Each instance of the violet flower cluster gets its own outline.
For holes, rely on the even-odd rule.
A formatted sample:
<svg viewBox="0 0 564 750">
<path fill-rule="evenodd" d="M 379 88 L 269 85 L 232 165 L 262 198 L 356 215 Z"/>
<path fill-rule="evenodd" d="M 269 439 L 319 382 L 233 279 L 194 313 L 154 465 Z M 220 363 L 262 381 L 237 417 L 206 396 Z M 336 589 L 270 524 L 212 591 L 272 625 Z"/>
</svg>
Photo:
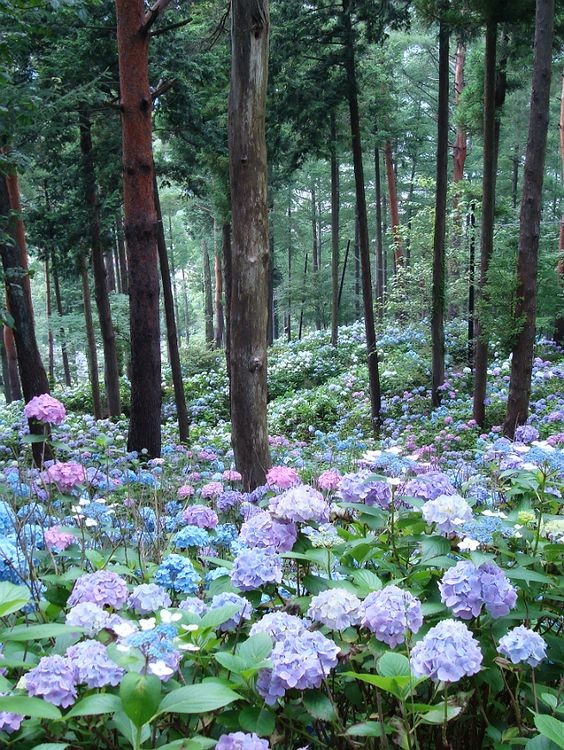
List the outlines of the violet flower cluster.
<svg viewBox="0 0 564 750">
<path fill-rule="evenodd" d="M 166 590 L 157 584 L 153 583 L 137 585 L 130 595 L 128 601 L 128 606 L 138 614 L 147 614 L 170 606 L 172 602 L 170 597 Z"/>
<path fill-rule="evenodd" d="M 85 574 L 76 580 L 67 603 L 71 607 L 84 602 L 91 602 L 101 607 L 106 606 L 118 609 L 127 601 L 129 594 L 125 580 L 111 570 L 100 570 L 90 574 Z"/>
<path fill-rule="evenodd" d="M 440 495 L 434 499 L 426 501 L 422 509 L 422 516 L 427 523 L 435 523 L 437 531 L 444 535 L 457 534 L 461 531 L 461 526 L 472 520 L 472 511 L 466 500 L 460 496 L 456 495 Z"/>
<path fill-rule="evenodd" d="M 34 397 L 24 406 L 24 416 L 29 419 L 35 419 L 46 424 L 57 425 L 61 424 L 64 420 L 66 416 L 66 410 L 62 403 L 48 394 L 44 394 Z"/>
<path fill-rule="evenodd" d="M 455 620 L 447 619 L 430 629 L 423 639 L 415 644 L 411 652 L 411 669 L 416 677 L 428 677 L 432 680 L 450 683 L 457 682 L 465 676 L 475 675 L 480 669 L 483 657 L 478 644 L 471 632 L 465 624 Z"/>
<path fill-rule="evenodd" d="M 230 575 L 233 585 L 242 591 L 250 591 L 269 583 L 280 583 L 282 579 L 282 560 L 272 548 L 262 549 L 258 547 L 246 550 L 242 550 L 235 559 Z"/>
<path fill-rule="evenodd" d="M 359 614 L 361 619 L 360 624 L 372 632 L 377 639 L 384 642 L 392 648 L 404 642 L 406 630 L 417 633 L 423 622 L 421 602 L 409 592 L 405 591 L 394 585 L 390 585 L 380 590 L 369 594 L 361 604 Z"/>
<path fill-rule="evenodd" d="M 51 465 L 45 472 L 45 477 L 47 481 L 55 484 L 58 490 L 64 493 L 69 492 L 75 487 L 83 483 L 86 478 L 84 467 L 80 464 L 73 461 L 67 462 L 57 462 Z"/>
<path fill-rule="evenodd" d="M 360 599 L 352 593 L 343 588 L 332 588 L 324 591 L 312 598 L 307 614 L 310 619 L 326 626 L 331 629 L 340 631 L 360 623 L 359 609 L 361 605 Z"/>
<path fill-rule="evenodd" d="M 547 645 L 544 639 L 536 632 L 524 626 L 517 626 L 500 639 L 497 651 L 510 660 L 513 664 L 524 663 L 532 667 L 536 667 L 546 656 L 546 651 Z"/>
<path fill-rule="evenodd" d="M 294 523 L 278 521 L 267 511 L 259 510 L 242 524 L 239 536 L 239 540 L 249 547 L 265 548 L 270 547 L 281 553 L 291 551 L 297 538 L 297 529 Z"/>
<path fill-rule="evenodd" d="M 391 488 L 387 481 L 383 480 L 368 470 L 362 470 L 357 472 L 345 474 L 340 483 L 340 493 L 344 501 L 354 503 L 365 503 L 369 505 L 377 506 L 383 509 L 388 509 L 390 505 L 392 497 Z"/>
<path fill-rule="evenodd" d="M 215 747 L 218 750 L 269 750 L 270 746 L 267 740 L 261 739 L 254 733 L 247 734 L 239 731 L 237 732 L 221 735 Z"/>
<path fill-rule="evenodd" d="M 204 529 L 214 529 L 217 525 L 219 521 L 218 517 L 214 510 L 205 505 L 197 504 L 188 506 L 182 513 L 183 519 L 186 523 Z"/>
<path fill-rule="evenodd" d="M 495 618 L 507 615 L 511 609 L 515 607 L 517 599 L 517 592 L 501 569 L 493 563 L 484 563 L 478 568 L 471 561 L 462 560 L 445 572 L 439 584 L 442 602 L 451 610 L 455 616 L 468 620 L 479 615 L 484 605 L 490 615 Z"/>
<path fill-rule="evenodd" d="M 300 522 L 308 522 L 327 523 L 330 518 L 330 507 L 322 494 L 309 485 L 300 485 L 287 490 L 269 501 L 269 511 L 276 517 L 287 521 Z"/>
</svg>

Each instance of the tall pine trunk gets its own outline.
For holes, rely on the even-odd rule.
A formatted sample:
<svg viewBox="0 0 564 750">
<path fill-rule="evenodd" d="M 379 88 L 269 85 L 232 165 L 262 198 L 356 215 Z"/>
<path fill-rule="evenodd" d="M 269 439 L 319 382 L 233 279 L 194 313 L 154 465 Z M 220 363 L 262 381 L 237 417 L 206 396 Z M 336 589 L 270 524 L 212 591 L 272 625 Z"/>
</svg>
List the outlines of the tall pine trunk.
<svg viewBox="0 0 564 750">
<path fill-rule="evenodd" d="M 53 277 L 53 282 L 57 312 L 62 323 L 64 313 L 63 309 L 58 268 L 58 263 L 57 254 L 53 252 L 51 266 Z M 63 324 L 60 325 L 61 346 L 61 354 L 64 372 L 65 384 L 70 387 L 72 383 L 69 361 L 66 334 Z"/>
<path fill-rule="evenodd" d="M 386 167 L 389 203 L 394 251 L 394 264 L 396 272 L 403 263 L 403 250 L 401 236 L 399 213 L 399 207 L 398 203 L 396 181 L 394 169 L 392 146 L 389 138 L 385 143 L 384 151 Z"/>
<path fill-rule="evenodd" d="M 232 439 L 236 465 L 242 475 L 245 488 L 250 489 L 265 483 L 266 472 L 271 464 L 268 440 L 267 417 L 267 337 L 269 250 L 267 192 L 267 163 L 265 129 L 265 116 L 268 62 L 269 13 L 267 0 L 232 0 L 232 57 L 229 102 L 229 145 L 232 216 L 232 281 L 230 325 L 231 405 Z"/>
<path fill-rule="evenodd" d="M 538 256 L 542 202 L 542 193 L 549 113 L 552 43 L 554 20 L 554 0 L 537 0 L 536 9 L 533 75 L 529 122 L 529 128 L 524 170 L 523 190 L 520 215 L 519 252 L 517 266 L 517 300 L 514 316 L 516 320 L 523 320 L 522 327 L 516 338 L 512 352 L 511 375 L 504 434 L 513 440 L 516 427 L 526 422 L 529 407 L 536 321 Z"/>
<path fill-rule="evenodd" d="M 448 9 L 448 1 L 441 4 L 441 16 L 439 26 L 439 68 L 436 179 L 436 194 L 434 228 L 432 294 L 432 404 L 435 408 L 440 405 L 441 387 L 444 383 L 444 366 L 445 348 L 444 325 L 446 285 L 445 273 L 446 263 L 446 215 L 448 183 L 447 178 L 449 122 L 449 30 L 444 16 Z"/>
<path fill-rule="evenodd" d="M 216 251 L 214 258 L 215 295 L 214 297 L 215 315 L 216 325 L 214 335 L 214 343 L 217 348 L 222 348 L 224 344 L 225 334 L 225 325 L 223 299 L 223 285 L 221 255 Z"/>
<path fill-rule="evenodd" d="M 456 127 L 456 136 L 453 151 L 453 182 L 456 183 L 462 180 L 464 176 L 464 170 L 467 153 L 467 140 L 466 129 L 463 124 L 459 122 Z M 463 41 L 459 38 L 457 46 L 455 62 L 455 105 L 458 106 L 460 101 L 460 97 L 464 87 L 465 45 Z M 458 201 L 457 196 L 454 200 Z"/>
<path fill-rule="evenodd" d="M 332 288 L 331 325 L 331 343 L 335 348 L 338 343 L 339 303 L 339 258 L 340 250 L 339 246 L 340 238 L 340 201 L 339 168 L 337 153 L 336 120 L 335 113 L 332 111 L 330 121 L 331 142 L 330 147 L 331 193 L 331 284 Z"/>
<path fill-rule="evenodd" d="M 22 399 L 22 392 L 18 368 L 17 355 L 13 331 L 11 327 L 4 325 L 3 330 L 3 340 L 6 357 L 6 362 L 8 378 L 8 382 L 10 391 L 10 401 L 18 400 Z"/>
<path fill-rule="evenodd" d="M 561 101 L 559 125 L 560 139 L 561 179 L 564 184 L 564 72 L 561 73 Z M 560 285 L 564 284 L 564 209 L 560 219 L 559 246 L 559 252 L 557 266 L 557 271 L 558 281 Z M 556 317 L 554 331 L 554 339 L 557 344 L 564 347 L 564 313 L 560 312 Z"/>
<path fill-rule="evenodd" d="M 311 217 L 312 239 L 312 270 L 313 292 L 315 326 L 318 331 L 322 328 L 321 314 L 320 285 L 319 279 L 320 263 L 320 236 L 318 232 L 317 207 L 315 184 L 311 186 Z"/>
<path fill-rule="evenodd" d="M 116 231 L 119 265 L 119 271 L 121 291 L 124 295 L 129 295 L 129 288 L 128 275 L 126 251 L 124 236 L 123 225 L 121 219 L 116 219 Z"/>
<path fill-rule="evenodd" d="M 45 252 L 44 266 L 45 280 L 45 291 L 46 311 L 48 334 L 48 374 L 50 385 L 55 385 L 54 362 L 54 342 L 52 328 L 52 302 L 50 272 L 49 251 L 48 248 Z"/>
<path fill-rule="evenodd" d="M 384 291 L 384 266 L 383 243 L 382 206 L 380 160 L 380 153 L 378 147 L 374 147 L 375 188 L 376 214 L 376 298 L 378 305 L 378 312 L 379 320 L 382 321 L 383 317 Z"/>
<path fill-rule="evenodd" d="M 230 333 L 231 321 L 230 316 L 231 312 L 232 269 L 231 271 L 231 224 L 228 220 L 224 220 L 222 224 L 222 245 L 223 267 L 223 273 L 225 289 L 225 350 L 227 373 L 230 383 L 230 345 L 231 337 Z"/>
<path fill-rule="evenodd" d="M 211 278 L 209 251 L 207 241 L 204 239 L 202 243 L 202 258 L 203 280 L 204 307 L 205 329 L 205 340 L 207 345 L 212 345 L 214 341 L 213 308 L 213 296 Z"/>
<path fill-rule="evenodd" d="M 93 416 L 97 419 L 102 419 L 102 407 L 98 371 L 98 365 L 97 352 L 93 321 L 89 281 L 88 264 L 88 259 L 86 255 L 81 259 L 81 269 L 80 267 L 83 298 L 83 308 L 85 320 L 85 326 L 87 342 L 87 357 L 91 390 L 93 405 Z"/>
</svg>

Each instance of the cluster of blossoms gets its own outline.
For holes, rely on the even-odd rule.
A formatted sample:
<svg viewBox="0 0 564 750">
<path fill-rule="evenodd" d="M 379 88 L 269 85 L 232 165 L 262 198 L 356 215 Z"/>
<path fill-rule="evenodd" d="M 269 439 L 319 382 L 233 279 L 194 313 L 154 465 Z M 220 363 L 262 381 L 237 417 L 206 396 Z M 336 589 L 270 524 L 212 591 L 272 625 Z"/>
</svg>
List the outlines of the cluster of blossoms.
<svg viewBox="0 0 564 750">
<path fill-rule="evenodd" d="M 459 681 L 462 677 L 476 674 L 480 669 L 483 657 L 479 645 L 466 625 L 458 621 L 448 619 L 442 621 L 437 625 L 429 630 L 422 640 L 416 643 L 411 652 L 410 662 L 413 673 L 419 677 L 428 677 L 434 681 L 453 683 Z"/>
<path fill-rule="evenodd" d="M 180 650 L 173 643 L 178 634 L 176 626 L 171 623 L 163 623 L 142 631 L 129 634 L 122 639 L 118 647 L 123 650 L 127 650 L 132 647 L 138 649 L 145 658 L 148 671 L 164 681 L 168 680 L 178 668 L 182 657 Z"/>
<path fill-rule="evenodd" d="M 166 589 L 172 590 L 178 593 L 194 594 L 198 589 L 201 577 L 197 572 L 189 559 L 177 554 L 170 554 L 164 559 L 155 572 L 153 577 L 154 582 Z"/>
<path fill-rule="evenodd" d="M 187 524 L 199 527 L 203 529 L 214 529 L 218 524 L 219 520 L 217 515 L 214 510 L 205 505 L 198 504 L 188 506 L 182 513 L 183 519 Z"/>
<path fill-rule="evenodd" d="M 46 548 L 54 552 L 60 552 L 65 550 L 76 541 L 74 535 L 65 531 L 59 526 L 56 525 L 45 529 L 43 536 Z"/>
<path fill-rule="evenodd" d="M 206 547 L 210 542 L 210 537 L 208 533 L 205 529 L 195 525 L 188 525 L 178 531 L 173 540 L 174 546 L 178 549 L 186 549 L 192 547 Z"/>
<path fill-rule="evenodd" d="M 469 505 L 461 496 L 455 494 L 453 495 L 440 495 L 434 499 L 425 502 L 422 509 L 422 514 L 425 521 L 430 524 L 435 522 L 437 530 L 444 535 L 459 534 L 461 526 L 472 520 L 472 511 Z"/>
<path fill-rule="evenodd" d="M 400 494 L 407 497 L 413 497 L 425 500 L 433 500 L 442 495 L 455 495 L 455 489 L 447 475 L 441 472 L 432 471 L 418 476 L 406 482 L 400 490 Z"/>
<path fill-rule="evenodd" d="M 310 522 L 325 523 L 329 521 L 330 515 L 330 507 L 322 494 L 309 485 L 300 485 L 287 490 L 269 501 L 269 511 L 276 517 L 287 521 L 300 522 Z"/>
<path fill-rule="evenodd" d="M 439 584 L 442 602 L 451 609 L 454 615 L 467 620 L 478 616 L 484 605 L 490 615 L 495 618 L 505 616 L 515 607 L 517 599 L 517 593 L 502 570 L 493 563 L 484 563 L 477 568 L 471 561 L 462 560 L 445 572 Z"/>
<path fill-rule="evenodd" d="M 297 526 L 292 522 L 276 521 L 269 512 L 258 510 L 242 524 L 239 539 L 248 547 L 273 548 L 278 552 L 282 553 L 290 551 L 293 547 L 297 538 Z"/>
<path fill-rule="evenodd" d="M 250 591 L 269 583 L 280 583 L 282 579 L 282 560 L 272 548 L 254 548 L 242 551 L 236 556 L 230 575 L 233 585 L 242 591 Z"/>
<path fill-rule="evenodd" d="M 308 618 L 314 621 L 319 622 L 333 630 L 343 630 L 351 626 L 359 624 L 360 620 L 359 610 L 361 603 L 357 596 L 343 588 L 333 588 L 322 592 L 312 598 L 307 614 Z"/>
<path fill-rule="evenodd" d="M 506 657 L 514 664 L 525 663 L 532 667 L 536 667 L 546 656 L 546 651 L 547 645 L 545 641 L 539 634 L 532 630 L 523 626 L 517 626 L 511 630 L 499 640 L 498 652 Z"/>
<path fill-rule="evenodd" d="M 342 478 L 341 473 L 336 469 L 329 469 L 322 472 L 317 479 L 317 485 L 321 490 L 332 491 L 339 488 Z"/>
<path fill-rule="evenodd" d="M 383 509 L 389 508 L 392 497 L 391 488 L 387 481 L 382 479 L 368 470 L 361 470 L 361 471 L 344 475 L 339 486 L 341 496 L 346 502 L 359 503 L 381 507 Z"/>
<path fill-rule="evenodd" d="M 234 605 L 240 608 L 228 619 L 219 626 L 219 631 L 227 632 L 235 629 L 244 622 L 251 619 L 252 611 L 252 607 L 249 601 L 235 593 L 229 592 L 223 592 L 213 597 L 210 605 L 210 609 L 216 609 L 228 605 Z"/>
<path fill-rule="evenodd" d="M 289 489 L 291 487 L 301 484 L 301 479 L 295 470 L 289 467 L 283 466 L 274 466 L 267 472 L 266 479 L 267 485 L 281 490 Z"/>
<path fill-rule="evenodd" d="M 46 424 L 59 425 L 63 422 L 66 416 L 66 410 L 62 403 L 48 394 L 41 394 L 43 395 L 33 397 L 24 407 L 24 414 L 26 418 L 33 419 Z"/>
<path fill-rule="evenodd" d="M 393 584 L 378 591 L 370 593 L 361 604 L 359 612 L 361 626 L 366 628 L 372 632 L 378 640 L 382 641 L 392 648 L 404 642 L 406 631 L 417 633 L 423 622 L 421 602 L 409 592 L 402 590 Z"/>
<path fill-rule="evenodd" d="M 70 460 L 69 462 L 57 462 L 51 465 L 45 472 L 45 480 L 56 485 L 57 489 L 61 492 L 69 492 L 77 486 L 84 483 L 86 479 L 86 475 L 83 465 Z"/>
<path fill-rule="evenodd" d="M 129 596 L 127 585 L 124 579 L 112 571 L 106 570 L 102 570 L 89 574 L 85 574 L 76 580 L 67 603 L 70 607 L 87 602 L 94 603 L 101 607 L 106 606 L 118 609 L 125 604 Z"/>
<path fill-rule="evenodd" d="M 149 584 L 141 584 L 135 587 L 128 600 L 128 606 L 138 614 L 148 614 L 171 605 L 171 599 L 166 590 L 157 584 L 151 583 Z"/>
<path fill-rule="evenodd" d="M 237 732 L 221 735 L 216 745 L 216 750 L 269 750 L 270 746 L 267 740 L 260 739 L 255 733 L 247 734 L 239 731 Z"/>
</svg>

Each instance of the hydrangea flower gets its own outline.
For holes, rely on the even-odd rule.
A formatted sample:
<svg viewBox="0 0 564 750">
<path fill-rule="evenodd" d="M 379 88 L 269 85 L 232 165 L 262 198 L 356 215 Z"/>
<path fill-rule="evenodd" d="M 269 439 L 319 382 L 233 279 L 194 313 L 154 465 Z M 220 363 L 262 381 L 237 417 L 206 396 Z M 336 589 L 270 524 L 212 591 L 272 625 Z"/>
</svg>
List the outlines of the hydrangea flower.
<svg viewBox="0 0 564 750">
<path fill-rule="evenodd" d="M 227 620 L 219 626 L 218 630 L 226 632 L 233 630 L 241 624 L 245 620 L 250 620 L 252 613 L 252 607 L 249 601 L 243 597 L 231 592 L 223 592 L 213 597 L 210 606 L 211 610 L 220 608 L 226 605 L 235 605 L 239 606 L 239 610 Z"/>
<path fill-rule="evenodd" d="M 135 587 L 128 600 L 128 606 L 139 614 L 146 614 L 157 611 L 162 608 L 168 608 L 171 604 L 171 599 L 166 590 L 157 584 L 153 583 L 141 584 Z"/>
<path fill-rule="evenodd" d="M 241 504 L 244 497 L 243 493 L 235 490 L 227 490 L 218 497 L 216 501 L 216 506 L 219 512 L 225 512 Z"/>
<path fill-rule="evenodd" d="M 192 594 L 196 592 L 201 579 L 190 560 L 178 554 L 169 554 L 162 562 L 157 569 L 154 575 L 154 582 L 163 587 L 181 593 Z"/>
<path fill-rule="evenodd" d="M 173 542 L 174 546 L 179 549 L 186 549 L 190 547 L 204 547 L 210 544 L 210 537 L 207 531 L 204 529 L 194 525 L 188 525 L 178 531 L 174 537 Z"/>
<path fill-rule="evenodd" d="M 438 531 L 443 535 L 447 535 L 460 532 L 460 527 L 472 519 L 472 510 L 466 501 L 460 495 L 440 495 L 434 499 L 425 502 L 422 509 L 422 513 L 424 520 L 428 523 L 435 523 Z"/>
<path fill-rule="evenodd" d="M 516 428 L 514 438 L 516 442 L 519 442 L 527 444 L 539 439 L 539 432 L 534 426 L 530 425 L 523 425 Z"/>
<path fill-rule="evenodd" d="M 272 547 L 278 552 L 283 553 L 292 550 L 297 538 L 297 529 L 294 523 L 290 522 L 282 522 L 275 520 L 269 512 L 262 510 L 252 516 L 242 524 L 239 538 L 247 547 L 258 547 L 263 548 Z"/>
<path fill-rule="evenodd" d="M 272 548 L 263 549 L 255 548 L 247 550 L 243 550 L 235 557 L 233 568 L 230 575 L 233 585 L 243 591 L 249 591 L 271 582 L 281 583 L 282 577 L 282 560 Z"/>
<path fill-rule="evenodd" d="M 455 489 L 448 478 L 444 473 L 433 471 L 419 476 L 406 482 L 401 491 L 401 496 L 413 497 L 428 500 L 432 500 L 442 495 L 455 495 Z"/>
<path fill-rule="evenodd" d="M 381 590 L 370 593 L 362 603 L 359 611 L 361 626 L 365 627 L 373 633 L 377 639 L 384 642 L 392 648 L 404 642 L 406 630 L 410 630 L 413 633 L 417 633 L 421 626 L 423 621 L 420 601 L 409 592 L 405 591 L 394 585 L 390 585 Z"/>
<path fill-rule="evenodd" d="M 53 464 L 46 470 L 45 475 L 47 481 L 55 484 L 60 492 L 69 492 L 75 487 L 83 483 L 86 479 L 86 474 L 83 466 L 75 461 L 70 461 L 68 462 L 57 462 Z"/>
<path fill-rule="evenodd" d="M 471 676 L 477 673 L 480 669 L 483 657 L 479 645 L 466 625 L 458 621 L 447 619 L 430 629 L 423 639 L 415 644 L 411 652 L 411 669 L 416 677 L 428 677 L 434 681 L 439 681 L 451 683 L 457 682 L 465 676 Z"/>
<path fill-rule="evenodd" d="M 545 641 L 539 634 L 532 630 L 523 626 L 517 626 L 500 639 L 497 651 L 506 657 L 514 664 L 525 663 L 532 667 L 536 667 L 546 656 L 546 651 L 547 645 Z"/>
<path fill-rule="evenodd" d="M 70 533 L 63 530 L 60 526 L 56 525 L 44 530 L 44 538 L 45 546 L 50 550 L 54 552 L 62 552 L 76 541 L 75 537 Z"/>
<path fill-rule="evenodd" d="M 25 688 L 30 696 L 37 696 L 55 705 L 66 708 L 74 703 L 77 697 L 74 671 L 69 660 L 59 655 L 42 657 L 37 666 L 29 671 L 25 677 Z"/>
<path fill-rule="evenodd" d="M 139 649 L 148 661 L 148 671 L 157 676 L 163 681 L 167 681 L 178 668 L 182 657 L 181 653 L 174 645 L 173 640 L 178 634 L 177 628 L 171 624 L 161 624 L 151 629 L 129 635 L 125 640 L 126 645 Z"/>
<path fill-rule="evenodd" d="M 10 712 L 0 711 L 0 731 L 4 731 L 9 733 L 14 732 L 19 730 L 22 723 L 24 719 L 24 716 Z M 0 696 L 4 694 L 0 693 Z"/>
<path fill-rule="evenodd" d="M 194 490 L 193 486 L 185 484 L 180 487 L 177 491 L 177 496 L 182 499 L 190 497 L 194 494 Z"/>
<path fill-rule="evenodd" d="M 180 610 L 181 609 L 201 617 L 208 611 L 208 607 L 205 602 L 197 597 L 189 597 L 181 601 L 178 606 Z"/>
<path fill-rule="evenodd" d="M 67 604 L 71 607 L 84 602 L 91 602 L 100 606 L 107 606 L 119 609 L 127 601 L 129 594 L 125 580 L 111 570 L 100 570 L 90 574 L 85 574 L 76 580 Z"/>
<path fill-rule="evenodd" d="M 272 669 L 262 670 L 259 674 L 257 682 L 257 690 L 267 704 L 272 705 L 290 689 L 294 688 L 304 690 L 319 687 L 324 679 L 337 664 L 337 657 L 340 650 L 336 644 L 318 631 L 312 632 L 305 630 L 297 635 L 287 633 L 282 640 L 277 641 L 269 657 L 273 665 Z"/>
<path fill-rule="evenodd" d="M 336 469 L 328 469 L 320 474 L 317 479 L 317 484 L 320 489 L 330 491 L 338 489 L 342 478 L 341 473 Z"/>
<path fill-rule="evenodd" d="M 495 618 L 507 615 L 511 609 L 515 607 L 517 599 L 517 592 L 505 574 L 498 566 L 493 563 L 484 563 L 479 567 L 482 590 L 482 597 L 487 610 L 491 616 Z"/>
<path fill-rule="evenodd" d="M 329 521 L 330 513 L 330 507 L 322 494 L 309 485 L 300 485 L 287 490 L 282 494 L 271 499 L 269 505 L 270 512 L 276 517 L 287 521 L 300 522 L 314 522 L 323 523 Z"/>
<path fill-rule="evenodd" d="M 387 509 L 391 502 L 391 490 L 389 484 L 385 481 L 376 477 L 369 470 L 362 470 L 357 472 L 345 474 L 340 484 L 340 492 L 343 499 L 347 502 L 360 503 L 364 502 L 369 505 L 377 505 L 383 509 Z"/>
<path fill-rule="evenodd" d="M 58 425 L 62 423 L 66 416 L 66 410 L 62 403 L 48 394 L 44 394 L 34 397 L 24 406 L 24 414 L 27 419 L 35 419 L 46 424 Z"/>
<path fill-rule="evenodd" d="M 203 529 L 214 529 L 218 523 L 218 517 L 214 510 L 205 505 L 197 504 L 187 507 L 183 512 L 183 519 L 187 524 L 199 527 Z"/>
<path fill-rule="evenodd" d="M 237 528 L 234 524 L 226 523 L 224 524 L 219 524 L 215 529 L 215 535 L 210 539 L 210 543 L 215 546 L 222 547 L 227 547 L 237 538 L 238 532 Z"/>
<path fill-rule="evenodd" d="M 307 623 L 295 616 L 281 611 L 277 611 L 266 614 L 259 620 L 252 625 L 250 632 L 251 636 L 260 633 L 267 633 L 275 643 L 287 636 L 298 636 L 307 630 Z"/>
<path fill-rule="evenodd" d="M 282 490 L 301 484 L 301 479 L 295 470 L 286 466 L 274 466 L 266 473 L 266 482 L 269 487 L 275 487 Z"/>
<path fill-rule="evenodd" d="M 85 634 L 89 637 L 95 636 L 102 630 L 109 626 L 112 616 L 98 605 L 94 603 L 85 601 L 76 605 L 66 614 L 65 623 L 68 625 L 82 628 Z"/>
<path fill-rule="evenodd" d="M 114 687 L 119 684 L 124 674 L 124 670 L 111 660 L 104 645 L 96 640 L 86 640 L 68 648 L 65 655 L 69 661 L 74 672 L 74 679 L 77 684 L 84 684 L 89 688 L 101 688 L 109 685 Z"/>
<path fill-rule="evenodd" d="M 247 734 L 239 731 L 237 732 L 221 735 L 216 745 L 216 750 L 269 750 L 270 746 L 267 740 L 260 739 L 256 733 Z"/>
<path fill-rule="evenodd" d="M 242 481 L 242 475 L 237 470 L 227 469 L 223 471 L 222 477 L 224 481 L 235 482 Z"/>
<path fill-rule="evenodd" d="M 201 487 L 200 493 L 201 497 L 211 499 L 219 497 L 223 492 L 224 488 L 222 483 L 213 481 L 206 484 Z"/>
<path fill-rule="evenodd" d="M 451 609 L 454 615 L 463 619 L 470 619 L 479 615 L 484 605 L 492 617 L 504 616 L 516 605 L 517 593 L 502 570 L 493 563 L 483 563 L 478 569 L 471 561 L 462 560 L 445 572 L 439 584 L 442 602 Z"/>
<path fill-rule="evenodd" d="M 359 609 L 361 605 L 360 599 L 352 593 L 343 588 L 333 588 L 323 591 L 312 598 L 307 614 L 309 618 L 334 630 L 343 630 L 351 626 L 359 624 L 360 620 Z"/>
</svg>

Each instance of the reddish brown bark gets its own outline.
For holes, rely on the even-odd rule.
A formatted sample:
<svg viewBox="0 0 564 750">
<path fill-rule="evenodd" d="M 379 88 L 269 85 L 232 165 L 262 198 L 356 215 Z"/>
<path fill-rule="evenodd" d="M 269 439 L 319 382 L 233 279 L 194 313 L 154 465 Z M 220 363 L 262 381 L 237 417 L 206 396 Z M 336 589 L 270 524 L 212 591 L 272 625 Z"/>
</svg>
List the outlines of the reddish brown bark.
<svg viewBox="0 0 564 750">
<path fill-rule="evenodd" d="M 398 200 L 396 182 L 394 169 L 392 148 L 390 140 L 385 141 L 384 153 L 385 157 L 388 192 L 392 233 L 394 245 L 394 259 L 396 272 L 403 262 L 403 250 L 401 238 Z"/>
<path fill-rule="evenodd" d="M 559 252 L 557 264 L 557 270 L 558 280 L 560 285 L 564 285 L 564 211 L 561 216 L 559 238 Z M 561 173 L 564 182 L 564 72 L 561 73 L 561 102 L 559 126 L 560 136 L 560 145 L 562 170 Z M 560 346 L 564 346 L 564 315 L 560 314 L 555 321 L 554 339 Z"/>
<path fill-rule="evenodd" d="M 453 182 L 458 182 L 462 180 L 464 175 L 464 167 L 467 154 L 467 139 L 465 127 L 460 122 L 457 126 L 455 143 L 453 149 Z M 457 47 L 455 65 L 455 103 L 458 107 L 460 100 L 460 96 L 464 87 L 465 44 L 459 39 Z"/>
<path fill-rule="evenodd" d="M 129 275 L 131 364 L 131 406 L 128 445 L 129 450 L 146 450 L 149 457 L 159 456 L 161 448 L 161 429 L 160 420 L 161 398 L 160 325 L 159 306 L 159 281 L 157 247 L 157 225 L 153 186 L 152 125 L 152 101 L 148 72 L 148 28 L 166 3 L 158 3 L 145 15 L 143 0 L 116 0 L 116 9 L 122 127 L 124 222 Z"/>
</svg>

